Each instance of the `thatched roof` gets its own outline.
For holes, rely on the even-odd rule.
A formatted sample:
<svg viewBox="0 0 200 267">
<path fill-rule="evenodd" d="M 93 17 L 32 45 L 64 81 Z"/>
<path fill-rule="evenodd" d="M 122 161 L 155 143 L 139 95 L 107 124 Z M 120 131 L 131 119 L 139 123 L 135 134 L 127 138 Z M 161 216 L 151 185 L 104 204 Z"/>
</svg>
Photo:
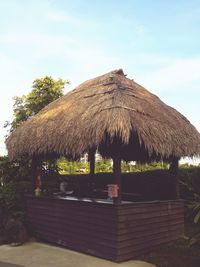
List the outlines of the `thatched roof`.
<svg viewBox="0 0 200 267">
<path fill-rule="evenodd" d="M 6 143 L 10 159 L 24 155 L 43 155 L 52 154 L 65 155 L 70 158 L 75 158 L 92 149 L 98 149 L 102 155 L 109 157 L 119 153 L 124 160 L 147 160 L 162 159 L 167 160 L 173 157 L 179 158 L 183 156 L 194 156 L 200 154 L 200 135 L 195 128 L 186 118 L 174 109 L 164 103 L 156 96 L 132 80 L 127 78 L 124 74 L 122 70 L 116 70 L 85 82 L 69 93 L 48 105 L 32 118 L 25 122 L 12 133 L 8 138 Z"/>
</svg>

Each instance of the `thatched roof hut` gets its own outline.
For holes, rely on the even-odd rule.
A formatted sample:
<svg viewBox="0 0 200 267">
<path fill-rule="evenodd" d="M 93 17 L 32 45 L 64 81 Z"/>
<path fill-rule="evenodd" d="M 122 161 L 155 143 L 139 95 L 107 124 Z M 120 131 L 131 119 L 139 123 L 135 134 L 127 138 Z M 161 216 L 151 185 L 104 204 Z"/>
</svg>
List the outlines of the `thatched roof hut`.
<svg viewBox="0 0 200 267">
<path fill-rule="evenodd" d="M 31 195 L 25 197 L 27 218 L 37 236 L 45 241 L 65 246 L 69 248 L 88 253 L 118 262 L 131 259 L 161 244 L 167 243 L 179 238 L 183 233 L 183 216 L 184 208 L 183 201 L 179 199 L 179 184 L 177 176 L 178 164 L 178 159 L 183 156 L 189 156 L 200 155 L 200 135 L 195 128 L 187 119 L 174 109 L 163 103 L 160 99 L 132 80 L 128 79 L 120 69 L 85 82 L 69 93 L 45 107 L 36 115 L 25 122 L 10 135 L 6 142 L 10 159 L 25 155 L 32 156 L 33 184 L 35 186 L 34 178 L 38 177 L 37 168 L 40 164 L 41 156 L 58 155 L 64 155 L 69 158 L 75 159 L 85 152 L 89 152 L 90 166 L 90 173 L 88 181 L 81 180 L 80 186 L 84 192 L 84 196 L 73 187 L 75 198 L 68 196 L 49 195 L 35 198 Z M 159 201 L 156 193 L 160 188 L 154 179 L 155 186 L 151 186 L 152 180 L 148 178 L 148 184 L 142 181 L 141 185 L 150 189 L 138 192 L 134 185 L 133 174 L 127 185 L 131 190 L 127 192 L 121 179 L 121 159 L 143 161 L 162 160 L 171 162 L 167 178 L 167 188 L 163 182 L 163 177 L 160 177 L 165 191 L 170 191 Z M 99 189 L 97 184 L 93 187 L 95 178 L 94 155 L 96 149 L 104 156 L 113 158 L 113 171 L 111 183 L 107 175 L 103 176 L 108 181 L 107 188 L 103 187 L 103 194 L 107 191 L 108 195 L 98 195 Z M 155 198 L 151 198 L 154 193 Z"/>
<path fill-rule="evenodd" d="M 173 108 L 165 104 L 156 96 L 132 80 L 127 78 L 122 69 L 120 69 L 87 81 L 78 86 L 77 88 L 43 108 L 39 113 L 25 122 L 12 133 L 6 141 L 9 157 L 12 159 L 19 156 L 26 155 L 45 155 L 49 154 L 64 155 L 69 158 L 76 158 L 86 152 L 97 149 L 103 156 L 110 157 L 115 157 L 117 154 L 121 159 L 146 161 L 153 160 L 168 160 L 185 156 L 194 156 L 200 154 L 200 135 L 195 128 L 186 118 Z"/>
</svg>

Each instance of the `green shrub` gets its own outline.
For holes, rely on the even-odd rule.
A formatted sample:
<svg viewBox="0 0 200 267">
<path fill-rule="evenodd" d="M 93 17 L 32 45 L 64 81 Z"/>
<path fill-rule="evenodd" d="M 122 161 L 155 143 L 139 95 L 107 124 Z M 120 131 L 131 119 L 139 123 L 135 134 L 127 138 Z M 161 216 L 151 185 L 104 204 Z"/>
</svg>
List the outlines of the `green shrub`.
<svg viewBox="0 0 200 267">
<path fill-rule="evenodd" d="M 30 161 L 26 159 L 26 160 L 22 159 L 17 161 L 10 162 L 7 157 L 0 157 L 0 243 L 7 242 L 8 240 L 9 232 L 7 231 L 8 227 L 8 222 L 13 220 L 19 221 L 23 223 L 24 219 L 24 203 L 23 198 L 24 192 L 27 192 L 31 190 L 31 168 Z"/>
<path fill-rule="evenodd" d="M 185 201 L 186 205 L 185 204 L 186 209 L 185 216 L 186 223 L 190 225 L 191 236 L 190 239 L 190 245 L 192 245 L 196 244 L 200 242 L 200 166 L 191 166 L 185 165 L 180 168 L 179 173 L 179 178 L 181 187 L 181 197 L 186 200 Z"/>
</svg>

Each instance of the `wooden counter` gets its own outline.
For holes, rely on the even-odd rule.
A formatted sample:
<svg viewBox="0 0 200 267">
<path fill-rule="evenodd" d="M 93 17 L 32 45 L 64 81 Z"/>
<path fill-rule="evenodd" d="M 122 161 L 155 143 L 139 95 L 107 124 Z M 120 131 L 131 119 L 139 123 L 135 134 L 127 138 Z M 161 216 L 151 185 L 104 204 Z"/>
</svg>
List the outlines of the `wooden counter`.
<svg viewBox="0 0 200 267">
<path fill-rule="evenodd" d="M 56 197 L 58 198 L 26 196 L 26 211 L 28 224 L 31 225 L 34 235 L 40 240 L 61 245 L 71 249 L 118 262 L 128 260 L 145 253 L 149 251 L 154 247 L 177 239 L 183 234 L 184 228 L 184 206 L 182 200 L 151 201 L 152 202 L 131 202 L 123 201 L 121 204 L 115 205 L 110 201 L 98 199 L 93 200 L 85 198 L 80 199 L 73 197 Z"/>
</svg>

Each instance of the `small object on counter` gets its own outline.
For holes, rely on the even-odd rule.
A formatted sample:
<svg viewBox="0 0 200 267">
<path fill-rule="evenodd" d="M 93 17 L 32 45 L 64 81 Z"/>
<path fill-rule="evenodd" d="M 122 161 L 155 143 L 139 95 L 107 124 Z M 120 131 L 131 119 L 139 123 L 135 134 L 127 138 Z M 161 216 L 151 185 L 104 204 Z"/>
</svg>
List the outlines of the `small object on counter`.
<svg viewBox="0 0 200 267">
<path fill-rule="evenodd" d="M 35 190 L 35 196 L 38 197 L 41 195 L 41 190 L 38 186 Z"/>
<path fill-rule="evenodd" d="M 67 187 L 67 182 L 66 181 L 62 181 L 60 184 L 60 192 L 62 193 L 66 193 Z"/>
<path fill-rule="evenodd" d="M 108 186 L 108 197 L 112 199 L 113 198 L 117 198 L 118 196 L 118 192 L 119 188 L 117 184 L 110 184 L 106 185 Z"/>
</svg>

